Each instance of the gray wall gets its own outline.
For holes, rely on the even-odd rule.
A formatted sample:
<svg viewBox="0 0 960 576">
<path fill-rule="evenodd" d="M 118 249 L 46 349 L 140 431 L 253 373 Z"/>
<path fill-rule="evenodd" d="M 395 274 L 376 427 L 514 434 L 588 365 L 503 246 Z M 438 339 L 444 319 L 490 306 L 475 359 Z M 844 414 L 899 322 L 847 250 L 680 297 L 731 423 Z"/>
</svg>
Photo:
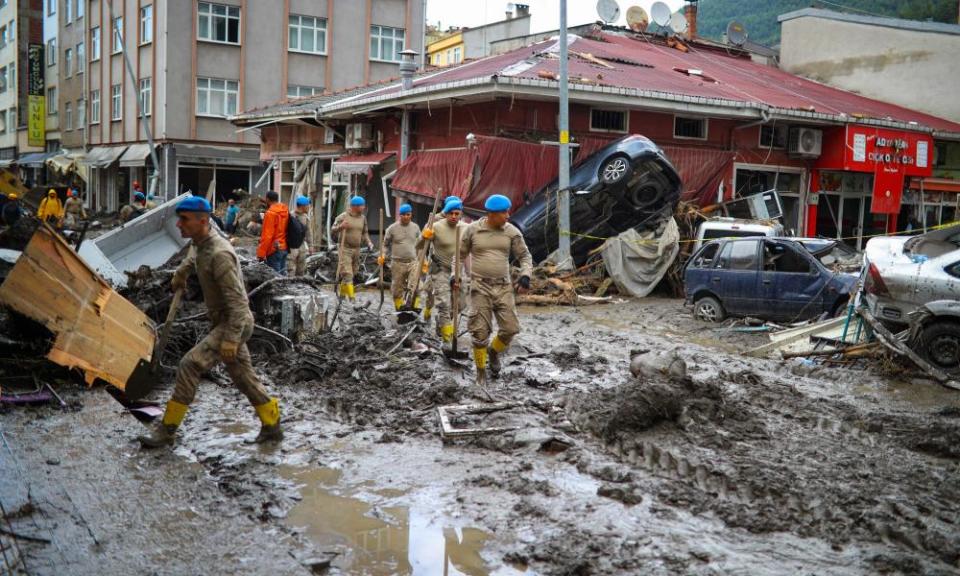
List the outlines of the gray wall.
<svg viewBox="0 0 960 576">
<path fill-rule="evenodd" d="M 531 17 L 527 16 L 515 18 L 468 30 L 462 33 L 465 46 L 465 59 L 473 59 L 485 57 L 491 54 L 491 43 L 505 39 L 530 35 L 530 23 Z"/>
<path fill-rule="evenodd" d="M 930 30 L 906 29 L 812 16 L 803 16 L 782 20 L 781 67 L 787 71 L 867 96 L 955 121 L 960 121 L 960 77 L 957 73 L 957 56 L 960 52 L 960 26 L 939 25 L 929 26 Z M 931 31 L 939 28 L 943 30 L 955 29 L 953 33 Z M 927 23 L 918 23 L 920 29 Z"/>
<path fill-rule="evenodd" d="M 89 52 L 87 48 L 85 35 L 86 25 L 86 9 L 84 19 L 76 19 L 76 0 L 59 0 L 58 5 L 59 36 L 58 40 L 59 62 L 63 63 L 63 56 L 66 48 L 71 48 L 74 52 L 73 70 L 71 76 L 67 78 L 64 67 L 58 67 L 58 101 L 59 116 L 61 120 L 61 144 L 64 148 L 73 149 L 83 148 L 84 140 L 84 130 L 75 128 L 79 121 L 78 108 L 78 101 L 83 100 L 87 73 L 89 69 Z M 78 74 L 78 59 L 76 55 L 77 44 L 84 43 L 84 74 Z M 64 125 L 65 116 L 64 112 L 65 106 L 69 101 L 73 110 L 74 126 L 68 126 Z M 71 21 L 68 26 L 65 19 L 66 13 L 63 5 L 67 2 L 72 2 L 74 8 L 71 12 Z M 85 8 L 89 7 L 89 2 L 84 1 Z"/>
</svg>

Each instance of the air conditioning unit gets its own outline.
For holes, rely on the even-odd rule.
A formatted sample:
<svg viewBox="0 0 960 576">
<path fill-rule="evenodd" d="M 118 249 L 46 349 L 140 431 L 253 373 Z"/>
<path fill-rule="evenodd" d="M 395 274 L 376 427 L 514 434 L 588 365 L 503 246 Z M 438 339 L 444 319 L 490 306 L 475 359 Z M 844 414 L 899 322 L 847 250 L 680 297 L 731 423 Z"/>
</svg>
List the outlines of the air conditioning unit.
<svg viewBox="0 0 960 576">
<path fill-rule="evenodd" d="M 820 156 L 822 152 L 822 131 L 818 129 L 807 128 L 803 127 L 794 127 L 789 131 L 788 151 L 789 155 L 796 157 L 809 158 L 816 158 Z"/>
<path fill-rule="evenodd" d="M 346 125 L 345 140 L 345 148 L 350 150 L 369 148 L 373 146 L 372 133 L 372 125 L 368 123 L 355 123 Z"/>
</svg>

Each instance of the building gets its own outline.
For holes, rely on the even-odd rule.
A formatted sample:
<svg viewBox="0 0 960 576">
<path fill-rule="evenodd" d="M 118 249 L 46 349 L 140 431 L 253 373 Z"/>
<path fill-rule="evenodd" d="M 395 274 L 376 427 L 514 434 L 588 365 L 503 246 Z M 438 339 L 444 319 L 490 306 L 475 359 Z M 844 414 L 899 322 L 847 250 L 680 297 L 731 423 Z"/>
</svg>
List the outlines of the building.
<svg viewBox="0 0 960 576">
<path fill-rule="evenodd" d="M 458 64 L 467 59 L 475 59 L 485 57 L 491 54 L 493 44 L 504 39 L 529 35 L 531 17 L 528 4 L 513 4 L 514 10 L 507 11 L 504 20 L 472 28 L 461 28 L 449 34 L 434 39 L 427 44 L 427 63 L 438 67 Z"/>
<path fill-rule="evenodd" d="M 871 236 L 897 230 L 902 220 L 902 195 L 916 180 L 931 177 L 935 144 L 960 141 L 960 123 L 824 85 L 753 61 L 747 52 L 695 39 L 679 44 L 662 36 L 640 36 L 622 29 L 597 26 L 571 42 L 569 63 L 571 137 L 578 146 L 574 162 L 623 134 L 641 133 L 661 145 L 684 179 L 684 198 L 704 206 L 770 189 L 778 190 L 783 200 L 785 226 L 791 233 L 842 238 L 859 247 Z M 361 91 L 241 114 L 234 120 L 241 126 L 275 121 L 277 128 L 263 131 L 265 152 L 275 156 L 307 150 L 335 158 L 322 190 L 328 199 L 341 186 L 389 209 L 403 198 L 427 207 L 438 190 L 463 197 L 468 210 L 478 210 L 488 193 L 508 193 L 521 202 L 557 177 L 557 149 L 542 143 L 558 138 L 558 43 L 552 39 L 407 80 L 367 87 Z M 328 130 L 368 136 L 323 144 Z M 351 179 L 336 183 L 338 167 Z"/>
<path fill-rule="evenodd" d="M 62 60 L 60 56 L 58 32 L 59 28 L 58 19 L 63 12 L 58 5 L 59 2 L 65 2 L 69 4 L 69 0 L 52 0 L 45 3 L 43 11 L 43 41 L 45 48 L 46 63 L 44 69 L 46 94 L 45 147 L 47 151 L 59 149 L 60 143 L 60 122 L 58 94 L 59 88 L 59 71 Z"/>
<path fill-rule="evenodd" d="M 90 4 L 89 0 L 57 0 L 60 2 L 59 37 L 60 64 L 58 78 L 60 129 L 60 147 L 73 157 L 83 152 L 86 144 L 87 112 L 86 100 L 87 74 L 88 65 L 86 11 Z"/>
<path fill-rule="evenodd" d="M 43 153 L 45 148 L 45 83 L 47 62 L 44 56 L 44 43 L 43 24 L 46 0 L 0 0 L 0 168 L 18 164 L 21 158 L 32 152 Z M 37 112 L 32 124 L 28 123 L 28 117 L 31 107 Z M 31 69 L 36 72 L 32 86 L 28 81 Z M 29 126 L 33 128 L 33 143 L 28 133 Z M 50 0 L 55 11 L 57 1 Z M 31 91 L 34 97 L 29 99 Z M 24 158 L 29 162 L 32 158 Z"/>
<path fill-rule="evenodd" d="M 272 185 L 260 157 L 261 133 L 257 130 L 238 130 L 226 119 L 242 110 L 279 101 L 292 101 L 327 91 L 375 82 L 397 76 L 401 50 L 410 47 L 422 51 L 423 3 L 416 0 L 370 0 L 351 2 L 292 0 L 221 0 L 217 2 L 156 0 L 92 0 L 86 7 L 85 68 L 81 90 L 72 85 L 69 97 L 61 99 L 63 114 L 69 104 L 75 116 L 78 99 L 85 102 L 87 153 L 80 162 L 91 170 L 88 185 L 94 210 L 114 210 L 129 200 L 136 180 L 146 187 L 155 159 L 159 166 L 156 194 L 168 198 L 188 189 L 201 194 L 213 187 L 219 200 L 231 195 L 234 189 L 263 190 Z M 79 134 L 70 134 L 70 146 L 77 146 Z M 152 134 L 155 150 L 148 145 L 148 132 Z"/>
</svg>

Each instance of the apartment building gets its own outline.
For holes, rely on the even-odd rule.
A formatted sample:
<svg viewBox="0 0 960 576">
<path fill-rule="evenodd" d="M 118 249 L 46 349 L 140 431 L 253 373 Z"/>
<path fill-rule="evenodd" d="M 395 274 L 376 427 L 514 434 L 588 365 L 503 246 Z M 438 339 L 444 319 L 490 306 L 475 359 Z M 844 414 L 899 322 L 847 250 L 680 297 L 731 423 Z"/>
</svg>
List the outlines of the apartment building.
<svg viewBox="0 0 960 576">
<path fill-rule="evenodd" d="M 206 192 L 212 181 L 221 200 L 237 188 L 265 190 L 271 183 L 262 177 L 268 166 L 260 160 L 260 129 L 239 129 L 226 119 L 248 109 L 399 76 L 400 51 L 409 48 L 423 52 L 423 0 L 221 0 L 214 2 L 195 0 L 90 0 L 84 18 L 86 67 L 79 92 L 71 85 L 69 96 L 59 98 L 63 115 L 69 104 L 76 120 L 78 100 L 85 102 L 87 152 L 81 162 L 90 168 L 88 187 L 94 209 L 113 210 L 129 200 L 135 179 L 146 188 L 154 157 L 159 165 L 157 195 L 168 198 L 187 190 Z M 65 146 L 77 146 L 77 128 L 62 130 Z M 146 131 L 150 131 L 157 149 L 151 151 Z M 70 39 L 76 59 L 78 38 Z"/>
<path fill-rule="evenodd" d="M 44 122 L 45 126 L 45 142 L 44 147 L 47 151 L 60 149 L 60 110 L 58 98 L 59 90 L 59 76 L 60 65 L 62 61 L 58 36 L 59 26 L 58 19 L 63 12 L 58 4 L 65 2 L 69 4 L 71 0 L 44 0 L 43 17 L 44 70 L 45 98 L 46 117 Z M 43 155 L 32 154 L 31 168 L 43 168 Z"/>
<path fill-rule="evenodd" d="M 46 61 L 44 55 L 43 23 L 45 0 L 0 0 L 0 167 L 5 168 L 17 163 L 21 156 L 34 152 L 44 152 L 45 134 L 44 123 L 46 119 L 44 99 Z M 28 94 L 30 87 L 36 94 L 33 103 L 36 114 L 32 125 L 34 129 L 34 142 L 32 146 L 28 134 L 28 113 L 30 109 Z M 32 83 L 28 81 L 31 69 L 35 72 Z"/>
<path fill-rule="evenodd" d="M 86 12 L 90 0 L 57 0 L 59 4 L 59 12 L 57 37 L 60 59 L 57 84 L 58 96 L 58 113 L 59 141 L 61 148 L 71 155 L 83 153 L 86 142 L 86 71 L 88 67 L 88 56 L 86 46 Z"/>
</svg>

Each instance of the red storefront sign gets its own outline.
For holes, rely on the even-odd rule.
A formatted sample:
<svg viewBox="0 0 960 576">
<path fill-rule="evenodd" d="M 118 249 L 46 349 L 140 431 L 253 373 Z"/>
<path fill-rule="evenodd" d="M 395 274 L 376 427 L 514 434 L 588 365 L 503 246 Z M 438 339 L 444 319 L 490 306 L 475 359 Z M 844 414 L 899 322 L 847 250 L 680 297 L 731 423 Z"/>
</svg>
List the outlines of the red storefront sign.
<svg viewBox="0 0 960 576">
<path fill-rule="evenodd" d="M 874 174 L 871 213 L 890 214 L 899 214 L 902 193 L 906 176 L 928 177 L 932 175 L 933 153 L 933 141 L 930 135 L 913 132 L 863 126 L 848 125 L 825 133 L 823 152 L 816 165 L 817 169 L 865 172 Z"/>
</svg>

